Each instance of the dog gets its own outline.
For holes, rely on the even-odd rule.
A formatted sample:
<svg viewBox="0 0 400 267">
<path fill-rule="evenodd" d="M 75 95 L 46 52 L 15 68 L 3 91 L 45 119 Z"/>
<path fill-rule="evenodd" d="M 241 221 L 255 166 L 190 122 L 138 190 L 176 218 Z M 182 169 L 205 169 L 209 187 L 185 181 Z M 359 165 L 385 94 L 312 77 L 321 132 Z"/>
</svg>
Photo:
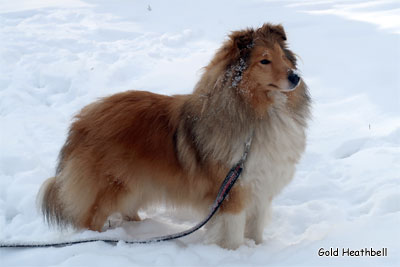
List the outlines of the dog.
<svg viewBox="0 0 400 267">
<path fill-rule="evenodd" d="M 296 55 L 287 47 L 285 30 L 281 25 L 265 24 L 257 29 L 251 28 L 232 32 L 206 67 L 192 94 L 168 96 L 142 91 L 127 91 L 103 98 L 83 108 L 72 123 L 67 139 L 61 150 L 55 176 L 46 180 L 40 190 L 38 197 L 43 215 L 50 224 L 101 231 L 110 214 L 119 213 L 127 220 L 139 221 L 138 211 L 154 205 L 164 204 L 174 207 L 185 207 L 206 213 L 215 199 L 219 188 L 228 171 L 242 156 L 246 139 L 253 133 L 253 141 L 242 175 L 217 213 L 206 227 L 206 241 L 230 249 L 235 249 L 251 238 L 257 244 L 262 243 L 264 226 L 267 220 L 272 199 L 291 181 L 297 164 L 305 148 L 307 122 L 310 116 L 310 98 L 307 87 L 296 71 Z"/>
</svg>

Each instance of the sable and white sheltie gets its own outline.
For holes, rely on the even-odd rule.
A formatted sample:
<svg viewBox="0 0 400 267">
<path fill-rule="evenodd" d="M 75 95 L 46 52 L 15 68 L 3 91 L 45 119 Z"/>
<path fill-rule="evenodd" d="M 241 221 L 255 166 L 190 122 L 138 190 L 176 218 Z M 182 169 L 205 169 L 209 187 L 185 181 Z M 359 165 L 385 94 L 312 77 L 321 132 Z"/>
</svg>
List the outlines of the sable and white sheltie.
<svg viewBox="0 0 400 267">
<path fill-rule="evenodd" d="M 262 242 L 264 226 L 272 200 L 293 177 L 296 164 L 305 148 L 305 130 L 310 113 L 310 98 L 304 81 L 296 74 L 296 55 L 287 48 L 285 31 L 281 25 L 265 24 L 260 28 L 232 32 L 206 68 L 192 94 L 168 96 L 141 91 L 129 91 L 106 97 L 83 108 L 71 126 L 67 140 L 61 151 L 55 177 L 47 179 L 42 186 L 38 196 L 41 209 L 48 222 L 61 226 L 69 225 L 80 229 L 84 228 L 101 231 L 110 214 L 119 213 L 127 220 L 139 220 L 138 211 L 150 206 L 162 204 L 177 207 L 187 207 L 206 213 L 216 196 L 220 185 L 229 170 L 241 157 L 246 139 L 254 130 L 254 138 L 243 173 L 218 212 L 207 226 L 206 241 L 232 250 L 243 244 L 245 237 L 254 240 L 256 244 Z"/>
</svg>

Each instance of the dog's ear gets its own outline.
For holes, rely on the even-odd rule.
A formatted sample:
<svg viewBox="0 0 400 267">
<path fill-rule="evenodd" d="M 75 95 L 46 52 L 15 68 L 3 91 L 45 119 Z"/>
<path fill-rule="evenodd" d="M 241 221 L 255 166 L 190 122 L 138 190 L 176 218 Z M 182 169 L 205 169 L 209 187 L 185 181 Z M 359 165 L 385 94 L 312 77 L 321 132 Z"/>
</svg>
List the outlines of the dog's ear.
<svg viewBox="0 0 400 267">
<path fill-rule="evenodd" d="M 240 50 L 247 49 L 245 48 L 250 48 L 253 42 L 253 30 L 247 30 L 243 31 L 239 31 L 232 33 L 231 38 L 234 43 L 235 46 Z"/>
<path fill-rule="evenodd" d="M 230 36 L 229 36 L 231 40 L 231 49 L 236 55 L 241 56 L 246 55 L 251 49 L 253 45 L 253 40 L 254 30 L 250 29 L 247 30 L 237 31 L 232 32 Z"/>
<path fill-rule="evenodd" d="M 282 25 L 278 24 L 280 25 L 275 25 L 270 27 L 270 29 L 271 33 L 276 35 L 284 41 L 288 40 L 287 39 L 285 31 Z"/>
<path fill-rule="evenodd" d="M 285 31 L 282 25 L 280 24 L 275 25 L 271 24 L 265 24 L 258 30 L 265 36 L 272 36 L 276 38 L 277 40 L 282 41 L 286 41 L 287 39 Z"/>
</svg>

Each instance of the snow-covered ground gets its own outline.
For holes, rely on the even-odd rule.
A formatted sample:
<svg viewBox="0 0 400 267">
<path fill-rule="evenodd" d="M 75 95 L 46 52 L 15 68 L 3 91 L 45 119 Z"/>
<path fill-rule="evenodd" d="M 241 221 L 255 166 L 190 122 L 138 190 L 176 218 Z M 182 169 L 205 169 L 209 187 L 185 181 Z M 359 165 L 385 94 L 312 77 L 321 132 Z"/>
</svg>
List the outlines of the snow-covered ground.
<svg viewBox="0 0 400 267">
<path fill-rule="evenodd" d="M 310 0 L 193 1 L 63 0 L 19 0 L 14 1 L 0 0 L 0 240 L 52 241 L 94 236 L 125 238 L 146 237 L 186 229 L 199 219 L 188 214 L 157 210 L 140 214 L 148 218 L 139 223 L 129 223 L 101 234 L 88 231 L 62 233 L 48 228 L 36 210 L 35 199 L 38 188 L 45 179 L 53 175 L 58 152 L 64 141 L 71 118 L 80 108 L 100 97 L 131 88 L 169 94 L 190 93 L 203 68 L 230 31 L 251 26 L 258 27 L 265 22 L 282 23 L 286 29 L 290 46 L 300 57 L 300 68 L 313 96 L 313 118 L 309 130 L 308 147 L 293 181 L 274 202 L 272 219 L 264 234 L 264 243 L 256 246 L 250 241 L 235 251 L 224 250 L 214 245 L 203 245 L 201 231 L 179 241 L 148 245 L 139 245 L 92 243 L 60 248 L 18 249 L 0 249 L 0 266 L 125 266 L 157 265 L 162 266 L 239 266 L 243 265 L 280 266 L 400 266 L 400 88 L 400 3 L 395 0 L 370 1 Z M 388 257 L 318 257 L 318 249 L 331 247 L 357 249 L 388 247 Z"/>
</svg>

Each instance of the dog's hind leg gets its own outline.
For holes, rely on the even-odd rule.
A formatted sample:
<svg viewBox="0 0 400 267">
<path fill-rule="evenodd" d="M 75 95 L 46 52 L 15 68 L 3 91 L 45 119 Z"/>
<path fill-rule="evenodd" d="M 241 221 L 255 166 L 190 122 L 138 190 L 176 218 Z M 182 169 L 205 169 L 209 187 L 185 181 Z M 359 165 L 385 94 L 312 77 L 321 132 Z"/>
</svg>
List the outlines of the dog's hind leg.
<svg viewBox="0 0 400 267">
<path fill-rule="evenodd" d="M 74 227 L 80 229 L 84 228 L 97 231 L 102 231 L 104 223 L 110 215 L 118 211 L 118 203 L 124 196 L 127 192 L 123 182 L 117 179 L 111 179 L 107 176 L 97 176 L 96 172 L 81 165 L 75 164 L 77 163 L 70 160 L 60 175 L 60 200 L 69 221 Z"/>
<path fill-rule="evenodd" d="M 142 191 L 136 190 L 134 190 L 138 188 L 136 185 L 136 187 L 127 189 L 129 191 L 120 199 L 119 206 L 118 204 L 119 211 L 122 215 L 123 216 L 123 220 L 128 221 L 141 221 L 141 217 L 137 214 L 139 209 L 144 207 L 145 205 L 145 201 L 143 201 L 147 198 L 144 196 Z"/>
<path fill-rule="evenodd" d="M 120 211 L 121 201 L 126 198 L 127 190 L 123 184 L 117 181 L 109 184 L 104 188 L 99 191 L 87 214 L 85 221 L 85 225 L 88 229 L 99 231 L 104 230 L 104 225 L 111 214 L 119 213 L 123 214 L 122 219 L 125 219 L 125 213 Z M 136 215 L 138 219 L 136 212 L 132 215 Z"/>
</svg>

